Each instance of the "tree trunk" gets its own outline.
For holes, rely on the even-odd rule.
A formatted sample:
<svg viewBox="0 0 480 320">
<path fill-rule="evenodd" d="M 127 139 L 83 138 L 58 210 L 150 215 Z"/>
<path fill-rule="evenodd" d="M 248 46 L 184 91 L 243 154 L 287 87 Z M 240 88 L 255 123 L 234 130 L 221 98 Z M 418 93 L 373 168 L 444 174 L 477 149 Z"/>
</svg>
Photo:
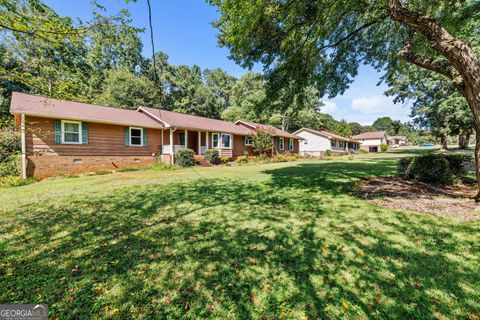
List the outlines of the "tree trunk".
<svg viewBox="0 0 480 320">
<path fill-rule="evenodd" d="M 480 73 L 479 73 L 477 82 L 473 84 L 468 83 L 464 91 L 464 94 L 468 102 L 474 118 L 476 136 L 475 153 L 476 168 L 477 188 L 478 188 L 476 196 L 474 198 L 476 202 L 480 202 L 480 138 L 479 140 L 480 134 Z"/>
<path fill-rule="evenodd" d="M 460 149 L 463 149 L 464 144 L 465 140 L 465 136 L 462 131 L 460 131 L 458 137 L 458 145 Z"/>
<path fill-rule="evenodd" d="M 444 150 L 448 150 L 448 134 L 446 133 L 442 133 L 441 138 L 440 136 L 441 142 L 441 148 Z"/>
<path fill-rule="evenodd" d="M 472 134 L 468 133 L 465 135 L 464 146 L 463 150 L 464 149 L 468 149 L 469 147 L 469 146 L 471 135 Z"/>
<path fill-rule="evenodd" d="M 460 131 L 458 140 L 459 146 L 459 148 L 464 150 L 467 149 L 468 149 L 470 137 L 470 134 L 468 133 L 465 134 L 463 131 Z"/>
<path fill-rule="evenodd" d="M 478 184 L 478 192 L 475 198 L 476 202 L 480 201 L 480 95 L 480 62 L 472 48 L 469 44 L 453 36 L 434 19 L 418 12 L 412 10 L 404 6 L 402 0 L 388 0 L 388 8 L 391 19 L 406 26 L 422 35 L 427 41 L 431 48 L 444 57 L 443 59 L 429 57 L 413 52 L 413 44 L 411 38 L 398 54 L 399 58 L 403 59 L 418 66 L 438 73 L 450 78 L 455 86 L 466 98 L 472 112 L 475 124 L 475 131 L 477 135 L 475 153 L 477 182 Z"/>
</svg>

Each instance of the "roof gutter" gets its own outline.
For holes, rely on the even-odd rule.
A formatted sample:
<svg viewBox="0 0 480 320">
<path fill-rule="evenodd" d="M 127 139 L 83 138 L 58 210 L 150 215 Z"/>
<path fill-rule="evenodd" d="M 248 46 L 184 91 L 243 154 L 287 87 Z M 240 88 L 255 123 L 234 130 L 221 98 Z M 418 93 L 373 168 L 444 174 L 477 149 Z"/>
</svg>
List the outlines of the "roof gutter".
<svg viewBox="0 0 480 320">
<path fill-rule="evenodd" d="M 163 127 L 159 126 L 159 127 L 135 123 L 136 124 L 129 123 L 110 121 L 105 121 L 93 119 L 74 117 L 65 116 L 51 115 L 32 113 L 28 112 L 28 113 L 20 111 L 12 111 L 11 114 L 18 114 L 22 115 L 23 114 L 29 116 L 33 116 L 41 118 L 57 119 L 70 120 L 82 121 L 94 123 L 110 124 L 114 125 L 135 126 L 146 128 L 157 129 L 161 130 Z"/>
</svg>

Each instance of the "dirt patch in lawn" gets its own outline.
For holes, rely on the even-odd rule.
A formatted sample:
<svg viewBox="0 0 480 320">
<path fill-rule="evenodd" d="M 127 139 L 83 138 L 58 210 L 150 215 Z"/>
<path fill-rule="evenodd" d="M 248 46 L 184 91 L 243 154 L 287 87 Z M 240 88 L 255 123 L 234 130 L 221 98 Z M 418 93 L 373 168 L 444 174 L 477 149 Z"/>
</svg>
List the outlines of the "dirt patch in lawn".
<svg viewBox="0 0 480 320">
<path fill-rule="evenodd" d="M 371 202 L 386 207 L 402 210 L 407 210 L 432 214 L 438 216 L 447 216 L 466 221 L 480 220 L 480 212 L 476 211 L 479 206 L 472 198 L 476 193 L 475 183 L 467 182 L 453 186 L 442 186 L 406 180 L 396 177 L 368 178 L 362 178 L 359 188 L 361 196 Z"/>
</svg>

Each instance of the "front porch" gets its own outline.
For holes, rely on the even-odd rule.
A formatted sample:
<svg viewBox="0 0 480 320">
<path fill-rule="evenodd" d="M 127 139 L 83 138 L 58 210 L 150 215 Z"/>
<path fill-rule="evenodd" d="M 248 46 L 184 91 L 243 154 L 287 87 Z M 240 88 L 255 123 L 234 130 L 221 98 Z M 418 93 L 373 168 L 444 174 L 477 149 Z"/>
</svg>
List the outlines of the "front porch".
<svg viewBox="0 0 480 320">
<path fill-rule="evenodd" d="M 174 157 L 176 152 L 181 149 L 190 149 L 195 152 L 196 156 L 203 156 L 207 150 L 211 148 L 216 148 L 219 152 L 219 156 L 231 158 L 233 157 L 233 142 L 234 138 L 233 134 L 215 132 L 190 130 L 184 129 L 173 128 L 171 129 L 162 130 L 162 140 L 161 153 L 165 155 L 169 154 L 171 163 L 174 163 Z"/>
</svg>

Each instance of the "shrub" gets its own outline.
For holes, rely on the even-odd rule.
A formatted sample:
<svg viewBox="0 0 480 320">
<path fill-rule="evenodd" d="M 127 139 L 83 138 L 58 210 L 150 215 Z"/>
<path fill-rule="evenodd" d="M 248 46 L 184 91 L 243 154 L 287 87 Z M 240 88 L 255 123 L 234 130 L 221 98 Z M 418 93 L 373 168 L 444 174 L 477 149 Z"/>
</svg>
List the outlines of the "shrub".
<svg viewBox="0 0 480 320">
<path fill-rule="evenodd" d="M 274 145 L 273 138 L 271 134 L 267 132 L 263 131 L 258 131 L 256 135 L 254 137 L 252 146 L 253 150 L 261 155 L 266 154 L 271 151 Z"/>
<path fill-rule="evenodd" d="M 386 152 L 388 149 L 388 145 L 384 143 L 380 144 L 381 153 L 382 152 Z"/>
<path fill-rule="evenodd" d="M 446 186 L 454 183 L 465 174 L 465 171 L 463 165 L 472 160 L 472 156 L 468 155 L 429 154 L 429 155 L 418 156 L 414 157 L 401 159 L 398 164 L 398 173 L 404 178 L 424 182 L 445 184 Z"/>
<path fill-rule="evenodd" d="M 229 158 L 227 157 L 222 156 L 222 157 L 219 158 L 219 159 L 222 164 L 226 164 L 229 163 Z"/>
<path fill-rule="evenodd" d="M 195 164 L 194 155 L 194 151 L 190 149 L 181 149 L 176 152 L 175 157 L 176 162 L 179 166 L 183 167 L 187 167 L 194 166 Z"/>
<path fill-rule="evenodd" d="M 26 179 L 22 179 L 21 177 L 17 176 L 6 176 L 0 178 L 0 188 L 4 188 L 22 186 L 26 185 L 31 184 L 37 181 L 36 179 L 31 177 Z"/>
<path fill-rule="evenodd" d="M 450 170 L 451 170 L 453 174 L 458 176 L 462 176 L 467 173 L 466 172 L 464 165 L 468 163 L 470 163 L 475 160 L 474 159 L 473 155 L 469 154 L 447 154 L 443 155 L 445 158 L 449 163 Z"/>
<path fill-rule="evenodd" d="M 270 162 L 270 159 L 267 154 L 261 154 L 256 157 L 255 157 L 254 161 L 257 162 L 263 163 L 268 162 Z"/>
<path fill-rule="evenodd" d="M 7 158 L 13 154 L 18 154 L 21 150 L 20 136 L 13 126 L 6 126 L 0 128 L 0 162 L 4 162 Z"/>
<path fill-rule="evenodd" d="M 138 167 L 124 167 L 126 168 L 122 168 L 116 171 L 120 172 L 132 172 L 140 170 L 140 168 Z"/>
<path fill-rule="evenodd" d="M 332 150 L 328 149 L 325 151 L 325 156 L 329 157 L 332 156 Z"/>
<path fill-rule="evenodd" d="M 105 170 L 98 170 L 94 172 L 96 173 L 94 174 L 99 175 L 105 175 L 113 173 L 111 172 L 113 171 Z"/>
<path fill-rule="evenodd" d="M 288 157 L 284 155 L 280 154 L 278 154 L 276 155 L 269 160 L 274 163 L 282 162 L 286 162 L 288 161 Z"/>
<path fill-rule="evenodd" d="M 5 158 L 3 158 L 3 161 L 0 161 L 0 177 L 11 176 L 18 176 L 20 173 L 20 155 L 16 154 L 11 154 Z"/>
<path fill-rule="evenodd" d="M 212 164 L 218 164 L 220 161 L 219 154 L 217 149 L 208 149 L 205 153 L 204 155 L 206 160 L 207 161 Z"/>
<path fill-rule="evenodd" d="M 248 156 L 238 156 L 235 160 L 235 162 L 240 164 L 244 164 L 248 163 Z"/>
</svg>

